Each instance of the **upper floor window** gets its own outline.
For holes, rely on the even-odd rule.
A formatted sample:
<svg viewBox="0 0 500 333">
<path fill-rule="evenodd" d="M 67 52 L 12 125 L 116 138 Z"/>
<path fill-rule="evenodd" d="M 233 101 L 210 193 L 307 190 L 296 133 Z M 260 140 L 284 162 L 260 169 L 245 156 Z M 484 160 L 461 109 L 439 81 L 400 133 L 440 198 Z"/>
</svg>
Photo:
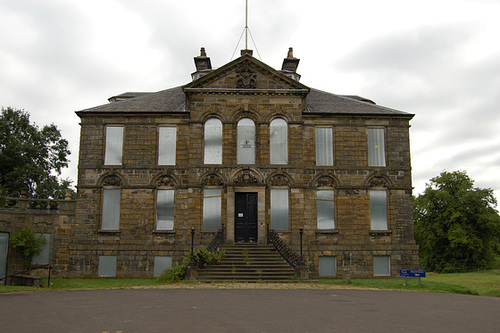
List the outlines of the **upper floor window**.
<svg viewBox="0 0 500 333">
<path fill-rule="evenodd" d="M 118 187 L 113 189 L 103 189 L 102 208 L 102 221 L 101 230 L 119 230 L 120 218 L 120 209 L 121 191 Z"/>
<path fill-rule="evenodd" d="M 271 164 L 288 164 L 288 128 L 287 123 L 283 118 L 278 118 L 271 121 L 270 126 L 270 160 Z"/>
<path fill-rule="evenodd" d="M 371 226 L 371 230 L 388 230 L 387 205 L 387 192 L 384 190 L 370 190 L 370 206 Z"/>
<path fill-rule="evenodd" d="M 123 136 L 124 128 L 121 126 L 107 126 L 106 129 L 106 141 L 105 152 L 104 165 L 122 165 L 123 141 Z"/>
<path fill-rule="evenodd" d="M 243 118 L 238 122 L 237 129 L 237 164 L 255 164 L 255 125 L 252 119 L 247 118 Z"/>
<path fill-rule="evenodd" d="M 222 164 L 222 123 L 219 119 L 215 118 L 211 118 L 205 122 L 204 141 L 204 164 Z"/>
<path fill-rule="evenodd" d="M 159 135 L 158 152 L 158 165 L 175 165 L 176 161 L 176 139 L 177 127 L 159 127 L 158 131 Z"/>
<path fill-rule="evenodd" d="M 367 132 L 368 134 L 368 158 L 369 166 L 386 166 L 385 153 L 384 129 L 378 128 L 369 128 Z"/>
<path fill-rule="evenodd" d="M 335 228 L 334 219 L 334 190 L 317 190 L 317 228 L 320 230 L 330 230 Z"/>
<path fill-rule="evenodd" d="M 334 159 L 333 156 L 333 129 L 329 128 L 317 127 L 316 130 L 316 166 L 333 166 Z"/>
<path fill-rule="evenodd" d="M 172 188 L 167 190 L 157 190 L 156 218 L 156 230 L 174 230 L 174 198 L 175 192 Z"/>
</svg>

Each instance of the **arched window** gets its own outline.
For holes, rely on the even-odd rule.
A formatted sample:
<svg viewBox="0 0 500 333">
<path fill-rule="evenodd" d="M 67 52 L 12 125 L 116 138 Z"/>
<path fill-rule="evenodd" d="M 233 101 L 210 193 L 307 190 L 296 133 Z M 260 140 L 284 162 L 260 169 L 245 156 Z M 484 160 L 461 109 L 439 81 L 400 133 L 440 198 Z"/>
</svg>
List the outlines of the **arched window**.
<svg viewBox="0 0 500 333">
<path fill-rule="evenodd" d="M 247 118 L 243 118 L 238 122 L 237 129 L 237 164 L 255 164 L 255 125 L 252 119 Z"/>
<path fill-rule="evenodd" d="M 215 118 L 211 118 L 205 122 L 204 141 L 204 164 L 222 164 L 222 123 L 219 119 Z"/>
<path fill-rule="evenodd" d="M 288 164 L 288 133 L 287 122 L 281 118 L 277 118 L 270 122 L 270 160 L 271 164 Z"/>
</svg>

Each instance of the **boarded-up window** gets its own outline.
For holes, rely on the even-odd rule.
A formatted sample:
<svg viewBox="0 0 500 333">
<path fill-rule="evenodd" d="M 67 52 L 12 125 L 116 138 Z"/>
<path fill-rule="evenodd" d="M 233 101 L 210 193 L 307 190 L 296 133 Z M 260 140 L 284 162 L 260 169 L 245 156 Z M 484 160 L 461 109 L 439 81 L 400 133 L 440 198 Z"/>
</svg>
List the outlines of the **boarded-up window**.
<svg viewBox="0 0 500 333">
<path fill-rule="evenodd" d="M 218 119 L 212 118 L 207 120 L 205 124 L 204 141 L 204 164 L 222 164 L 222 122 Z"/>
<path fill-rule="evenodd" d="M 175 165 L 176 161 L 176 141 L 177 127 L 159 127 L 159 131 L 158 156 L 158 165 Z"/>
<path fill-rule="evenodd" d="M 220 229 L 221 225 L 221 189 L 205 189 L 203 193 L 204 196 L 203 201 L 203 230 L 216 230 Z"/>
<path fill-rule="evenodd" d="M 174 198 L 175 190 L 158 190 L 157 193 L 156 218 L 156 230 L 173 230 L 174 224 Z"/>
<path fill-rule="evenodd" d="M 155 256 L 154 259 L 154 277 L 158 277 L 164 270 L 172 268 L 172 257 L 170 256 Z"/>
<path fill-rule="evenodd" d="M 102 225 L 101 228 L 103 230 L 118 230 L 120 222 L 120 205 L 121 189 L 103 189 Z"/>
<path fill-rule="evenodd" d="M 387 213 L 387 192 L 384 190 L 370 190 L 370 203 L 371 225 L 371 230 L 388 230 Z"/>
<path fill-rule="evenodd" d="M 106 139 L 105 154 L 104 165 L 122 165 L 123 140 L 123 127 L 119 126 L 107 126 L 106 129 Z"/>
<path fill-rule="evenodd" d="M 248 118 L 243 118 L 238 122 L 237 129 L 237 164 L 255 164 L 255 126 L 254 121 Z"/>
<path fill-rule="evenodd" d="M 337 268 L 336 257 L 334 256 L 320 256 L 319 259 L 319 275 L 322 276 L 336 276 L 337 274 Z"/>
<path fill-rule="evenodd" d="M 271 228 L 277 230 L 288 230 L 289 226 L 289 210 L 288 189 L 271 189 Z"/>
<path fill-rule="evenodd" d="M 98 276 L 101 277 L 116 277 L 116 271 L 117 257 L 115 256 L 99 256 Z"/>
<path fill-rule="evenodd" d="M 334 218 L 334 190 L 317 190 L 317 228 L 321 230 L 335 229 Z"/>
<path fill-rule="evenodd" d="M 374 276 L 390 276 L 390 256 L 373 256 L 373 268 Z"/>
<path fill-rule="evenodd" d="M 368 154 L 369 166 L 386 166 L 385 155 L 384 129 L 374 128 L 369 128 L 368 131 Z"/>
<path fill-rule="evenodd" d="M 333 128 L 327 128 L 317 127 L 316 130 L 316 166 L 333 166 Z"/>
<path fill-rule="evenodd" d="M 6 276 L 7 270 L 8 246 L 9 248 L 9 233 L 1 232 L 0 233 L 0 278 Z"/>
<path fill-rule="evenodd" d="M 272 121 L 270 125 L 270 160 L 271 164 L 283 164 L 283 165 L 288 163 L 288 126 L 286 121 L 280 118 L 277 118 Z"/>
<path fill-rule="evenodd" d="M 32 258 L 32 264 L 35 265 L 45 265 L 49 264 L 50 256 L 50 247 L 51 235 L 49 234 L 42 234 L 36 233 L 35 236 L 38 237 L 41 235 L 43 236 L 45 240 L 45 244 L 41 247 L 41 252 L 37 255 L 35 254 Z"/>
</svg>

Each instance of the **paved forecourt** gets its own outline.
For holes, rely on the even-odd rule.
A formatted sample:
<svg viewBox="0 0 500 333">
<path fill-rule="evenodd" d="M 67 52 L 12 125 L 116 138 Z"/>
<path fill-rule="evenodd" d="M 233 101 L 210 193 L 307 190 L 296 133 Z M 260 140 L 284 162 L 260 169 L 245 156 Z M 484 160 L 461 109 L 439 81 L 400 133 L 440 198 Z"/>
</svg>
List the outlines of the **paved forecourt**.
<svg viewBox="0 0 500 333">
<path fill-rule="evenodd" d="M 364 290 L 330 289 L 158 289 L 130 289 L 124 290 L 37 292 L 33 293 L 12 293 L 0 295 L 0 319 L 2 332 L 227 332 L 423 332 L 441 332 L 445 331 L 460 332 L 497 332 L 500 325 L 500 298 L 450 294 Z"/>
</svg>

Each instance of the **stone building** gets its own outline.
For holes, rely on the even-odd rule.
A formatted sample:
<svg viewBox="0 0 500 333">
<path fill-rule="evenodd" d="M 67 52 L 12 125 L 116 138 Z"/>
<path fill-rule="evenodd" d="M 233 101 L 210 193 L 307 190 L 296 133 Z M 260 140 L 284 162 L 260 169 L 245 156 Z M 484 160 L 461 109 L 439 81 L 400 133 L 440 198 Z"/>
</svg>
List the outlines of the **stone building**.
<svg viewBox="0 0 500 333">
<path fill-rule="evenodd" d="M 340 276 L 348 268 L 356 277 L 393 276 L 402 268 L 417 268 L 418 252 L 413 233 L 411 167 L 409 141 L 409 122 L 414 115 L 377 105 L 370 100 L 356 96 L 342 96 L 310 88 L 300 83 L 297 68 L 299 61 L 290 50 L 279 72 L 253 57 L 251 50 L 242 50 L 241 57 L 217 69 L 213 69 L 203 47 L 200 56 L 194 58 L 196 68 L 191 82 L 183 86 L 152 93 L 126 93 L 110 98 L 108 104 L 76 112 L 81 119 L 80 157 L 74 233 L 67 269 L 70 275 L 129 276 L 152 276 L 181 260 L 189 251 L 193 227 L 196 245 L 206 244 L 221 226 L 225 226 L 226 244 L 266 243 L 266 228 L 274 229 L 291 248 L 298 251 L 300 232 L 302 228 L 304 257 L 313 276 Z"/>
</svg>

